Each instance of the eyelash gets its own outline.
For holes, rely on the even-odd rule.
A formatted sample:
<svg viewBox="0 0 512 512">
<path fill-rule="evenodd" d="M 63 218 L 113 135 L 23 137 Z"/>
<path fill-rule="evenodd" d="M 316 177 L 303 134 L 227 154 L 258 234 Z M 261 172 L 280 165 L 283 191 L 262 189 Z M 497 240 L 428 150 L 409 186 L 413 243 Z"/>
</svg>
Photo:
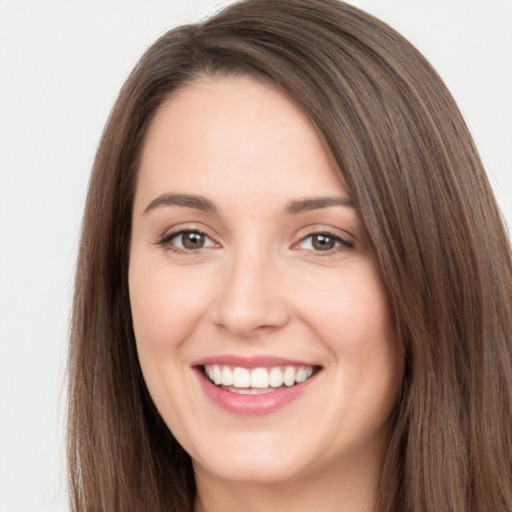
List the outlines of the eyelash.
<svg viewBox="0 0 512 512">
<path fill-rule="evenodd" d="M 190 234 L 195 234 L 205 238 L 204 239 L 210 240 L 212 244 L 205 247 L 217 245 L 207 234 L 202 231 L 198 229 L 181 229 L 181 230 L 164 235 L 161 239 L 157 241 L 157 244 L 163 247 L 167 250 L 180 254 L 189 255 L 193 255 L 198 253 L 201 249 L 205 248 L 204 246 L 199 248 L 193 249 L 182 247 L 178 247 L 171 241 L 183 235 Z"/>
<path fill-rule="evenodd" d="M 164 235 L 161 239 L 157 241 L 157 244 L 163 247 L 167 250 L 177 253 L 191 256 L 196 254 L 203 249 L 212 246 L 218 245 L 214 240 L 205 233 L 198 229 L 181 229 L 181 230 Z M 304 243 L 306 240 L 311 239 L 316 236 L 318 237 L 323 236 L 332 240 L 337 244 L 333 247 L 325 250 L 304 249 L 314 253 L 318 256 L 328 256 L 343 250 L 352 249 L 356 246 L 351 242 L 334 233 L 326 230 L 312 232 L 302 238 L 292 246 L 292 250 L 299 250 L 299 245 Z M 209 245 L 195 248 L 178 247 L 171 241 L 187 234 L 194 234 L 203 237 L 211 242 Z M 183 241 L 180 243 L 183 245 Z"/>
<path fill-rule="evenodd" d="M 315 253 L 319 256 L 328 256 L 341 251 L 348 249 L 352 249 L 356 246 L 351 242 L 334 233 L 327 230 L 321 230 L 312 232 L 305 236 L 298 242 L 291 247 L 295 248 L 306 241 L 306 240 L 311 239 L 316 236 L 323 236 L 327 238 L 332 239 L 337 245 L 329 249 L 325 250 L 305 249 Z"/>
</svg>

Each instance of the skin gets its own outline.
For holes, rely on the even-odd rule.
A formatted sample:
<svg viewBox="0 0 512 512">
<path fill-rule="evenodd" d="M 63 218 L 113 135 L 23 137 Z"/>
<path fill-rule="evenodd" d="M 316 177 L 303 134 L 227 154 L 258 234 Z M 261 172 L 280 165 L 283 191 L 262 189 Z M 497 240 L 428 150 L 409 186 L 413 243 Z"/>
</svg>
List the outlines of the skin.
<svg viewBox="0 0 512 512">
<path fill-rule="evenodd" d="M 173 94 L 158 112 L 149 131 L 143 151 L 135 198 L 129 274 L 130 297 L 139 359 L 149 391 L 166 424 L 193 459 L 198 491 L 196 511 L 346 511 L 373 511 L 379 471 L 388 430 L 389 417 L 398 393 L 397 343 L 388 300 L 358 213 L 350 204 L 338 204 L 289 213 L 290 202 L 322 197 L 350 199 L 337 169 L 319 134 L 301 111 L 282 94 L 250 77 L 201 77 Z M 192 362 L 220 354 L 243 356 L 269 355 L 306 361 L 322 368 L 302 396 L 271 414 L 244 416 L 225 412 L 206 397 Z M 214 203 L 216 211 L 187 206 L 154 202 L 165 194 L 194 194 Z M 179 232 L 184 229 L 205 234 L 203 248 L 187 249 Z M 332 248 L 318 250 L 315 233 L 329 233 Z"/>
</svg>

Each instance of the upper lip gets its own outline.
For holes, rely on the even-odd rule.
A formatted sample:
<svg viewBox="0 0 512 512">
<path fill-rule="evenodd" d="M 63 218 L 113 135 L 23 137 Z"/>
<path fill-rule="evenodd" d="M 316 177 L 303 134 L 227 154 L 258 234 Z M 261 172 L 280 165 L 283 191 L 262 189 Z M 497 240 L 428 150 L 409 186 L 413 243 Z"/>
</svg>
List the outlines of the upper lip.
<svg viewBox="0 0 512 512">
<path fill-rule="evenodd" d="M 301 360 L 291 359 L 268 355 L 252 356 L 240 356 L 225 354 L 206 357 L 193 362 L 192 365 L 193 367 L 218 364 L 219 365 L 226 365 L 236 367 L 240 367 L 249 369 L 265 367 L 288 366 L 320 366 L 314 363 Z"/>
</svg>

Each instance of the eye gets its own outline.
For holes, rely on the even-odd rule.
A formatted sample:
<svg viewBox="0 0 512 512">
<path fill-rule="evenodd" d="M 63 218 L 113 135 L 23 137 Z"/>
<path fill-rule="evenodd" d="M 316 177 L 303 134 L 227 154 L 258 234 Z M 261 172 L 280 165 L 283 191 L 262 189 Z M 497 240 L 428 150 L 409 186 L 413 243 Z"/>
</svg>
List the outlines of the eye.
<svg viewBox="0 0 512 512">
<path fill-rule="evenodd" d="M 181 230 L 181 231 L 169 234 L 162 239 L 160 243 L 163 245 L 175 250 L 190 251 L 198 250 L 207 247 L 215 247 L 218 245 L 201 231 L 193 230 Z"/>
<path fill-rule="evenodd" d="M 296 248 L 319 252 L 326 252 L 331 251 L 340 247 L 354 248 L 354 244 L 336 235 L 326 232 L 319 232 L 317 233 L 313 233 L 307 236 L 293 247 Z"/>
</svg>

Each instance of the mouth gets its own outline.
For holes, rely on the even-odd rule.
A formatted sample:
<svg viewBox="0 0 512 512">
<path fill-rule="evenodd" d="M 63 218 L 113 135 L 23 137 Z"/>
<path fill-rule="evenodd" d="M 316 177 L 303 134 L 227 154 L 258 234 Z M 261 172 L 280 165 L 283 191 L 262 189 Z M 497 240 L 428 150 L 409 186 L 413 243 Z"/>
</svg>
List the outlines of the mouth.
<svg viewBox="0 0 512 512">
<path fill-rule="evenodd" d="M 217 364 L 209 364 L 201 367 L 204 376 L 213 384 L 228 392 L 246 395 L 255 395 L 271 393 L 281 389 L 289 388 L 295 386 L 304 382 L 313 376 L 320 368 L 316 366 L 282 366 L 247 368 L 243 367 Z"/>
<path fill-rule="evenodd" d="M 269 358 L 233 358 L 227 356 L 219 358 L 212 358 L 198 362 L 193 366 L 198 375 L 201 386 L 205 394 L 214 405 L 231 414 L 245 416 L 265 415 L 275 412 L 301 397 L 312 387 L 318 376 L 322 371 L 322 367 L 317 365 L 309 365 L 303 362 Z"/>
</svg>

